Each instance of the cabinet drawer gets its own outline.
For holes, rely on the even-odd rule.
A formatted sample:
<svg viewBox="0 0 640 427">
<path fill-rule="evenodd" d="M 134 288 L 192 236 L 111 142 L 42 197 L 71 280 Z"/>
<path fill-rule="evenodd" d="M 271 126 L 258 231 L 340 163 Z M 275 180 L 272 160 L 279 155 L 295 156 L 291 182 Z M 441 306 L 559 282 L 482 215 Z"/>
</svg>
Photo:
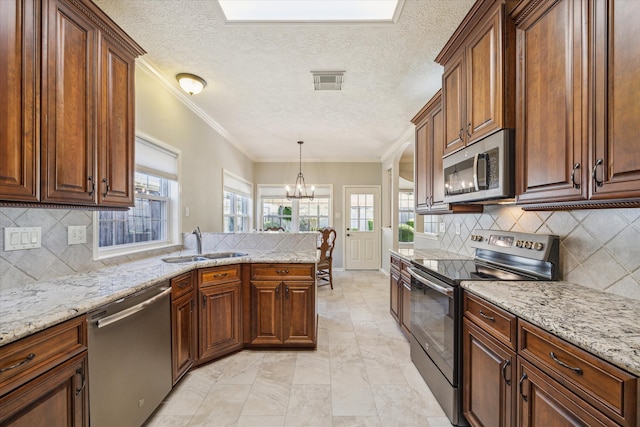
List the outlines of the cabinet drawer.
<svg viewBox="0 0 640 427">
<path fill-rule="evenodd" d="M 85 317 L 81 316 L 68 321 L 9 344 L 0 348 L 0 396 L 10 391 L 87 349 L 87 334 Z"/>
<path fill-rule="evenodd" d="M 173 278 L 171 279 L 172 295 L 172 300 L 174 301 L 194 290 L 193 272 L 189 272 Z"/>
<path fill-rule="evenodd" d="M 401 262 L 400 258 L 399 258 L 395 256 L 391 256 L 391 266 L 397 268 L 395 269 L 400 270 L 402 266 L 402 262 Z"/>
<path fill-rule="evenodd" d="M 240 280 L 240 265 L 230 265 L 226 266 L 222 266 L 202 269 L 198 270 L 199 278 L 199 286 L 202 287 L 222 283 L 226 283 L 231 281 Z"/>
<path fill-rule="evenodd" d="M 315 268 L 314 264 L 253 264 L 251 268 L 251 280 L 315 280 L 314 273 Z"/>
<path fill-rule="evenodd" d="M 501 309 L 490 303 L 465 292 L 464 295 L 464 315 L 474 322 L 475 324 L 512 349 L 516 349 L 517 324 L 515 316 Z"/>
<path fill-rule="evenodd" d="M 523 320 L 519 320 L 519 354 L 547 373 L 553 378 L 622 425 L 635 425 L 636 420 L 638 383 L 635 377 L 583 350 Z"/>
</svg>

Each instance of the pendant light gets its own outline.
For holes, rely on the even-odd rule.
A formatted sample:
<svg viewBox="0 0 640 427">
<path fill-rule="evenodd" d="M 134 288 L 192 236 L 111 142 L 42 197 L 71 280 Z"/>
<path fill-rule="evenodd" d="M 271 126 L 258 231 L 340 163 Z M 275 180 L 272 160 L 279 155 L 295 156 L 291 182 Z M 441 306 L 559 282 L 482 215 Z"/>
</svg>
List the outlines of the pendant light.
<svg viewBox="0 0 640 427">
<path fill-rule="evenodd" d="M 290 192 L 291 190 L 289 186 L 286 186 L 286 198 L 290 200 L 293 199 L 306 199 L 313 200 L 314 196 L 314 186 L 311 187 L 311 194 L 309 195 L 307 191 L 304 176 L 301 169 L 302 161 L 302 155 L 301 153 L 303 141 L 298 141 L 300 149 L 299 171 L 298 175 L 296 179 L 295 186 L 294 190 L 292 194 Z"/>
</svg>

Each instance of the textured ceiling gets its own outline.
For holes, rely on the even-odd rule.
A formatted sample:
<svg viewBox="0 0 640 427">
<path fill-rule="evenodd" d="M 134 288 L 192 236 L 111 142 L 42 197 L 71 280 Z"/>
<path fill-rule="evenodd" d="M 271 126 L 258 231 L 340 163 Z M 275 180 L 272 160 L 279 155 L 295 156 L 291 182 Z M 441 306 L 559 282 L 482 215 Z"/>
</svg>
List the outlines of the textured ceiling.
<svg viewBox="0 0 640 427">
<path fill-rule="evenodd" d="M 298 140 L 305 140 L 302 156 L 304 161 L 377 161 L 395 145 L 411 137 L 411 119 L 440 87 L 442 68 L 433 60 L 473 4 L 473 0 L 405 0 L 398 22 L 373 24 L 359 23 L 275 23 L 237 24 L 227 23 L 216 0 L 94 0 L 98 5 L 148 52 L 143 59 L 176 87 L 175 74 L 188 71 L 203 77 L 208 84 L 204 91 L 189 98 L 226 132 L 231 142 L 255 161 L 298 161 Z M 314 91 L 311 70 L 346 70 L 342 91 Z"/>
</svg>

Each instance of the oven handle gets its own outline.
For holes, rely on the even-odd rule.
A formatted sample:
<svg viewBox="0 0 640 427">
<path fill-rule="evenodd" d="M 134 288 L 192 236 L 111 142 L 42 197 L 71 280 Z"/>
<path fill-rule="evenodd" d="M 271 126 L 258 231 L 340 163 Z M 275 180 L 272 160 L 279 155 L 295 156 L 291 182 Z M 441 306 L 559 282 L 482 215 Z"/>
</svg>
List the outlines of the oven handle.
<svg viewBox="0 0 640 427">
<path fill-rule="evenodd" d="M 454 292 L 452 288 L 447 288 L 439 285 L 430 281 L 422 275 L 415 271 L 413 268 L 409 267 L 408 270 L 411 276 L 421 283 L 438 292 L 448 297 L 452 297 Z"/>
<path fill-rule="evenodd" d="M 403 282 L 403 284 L 404 288 L 410 291 L 411 291 L 411 289 L 410 285 L 409 285 L 405 282 Z"/>
</svg>

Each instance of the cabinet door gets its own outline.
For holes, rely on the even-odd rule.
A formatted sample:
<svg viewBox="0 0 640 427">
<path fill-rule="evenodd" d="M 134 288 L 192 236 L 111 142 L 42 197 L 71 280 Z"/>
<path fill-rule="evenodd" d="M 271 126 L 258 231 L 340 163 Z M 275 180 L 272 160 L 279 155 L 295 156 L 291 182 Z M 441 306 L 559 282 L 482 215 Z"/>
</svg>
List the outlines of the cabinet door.
<svg viewBox="0 0 640 427">
<path fill-rule="evenodd" d="M 408 336 L 410 332 L 411 314 L 411 284 L 410 280 L 405 277 L 401 275 L 401 286 L 400 290 L 401 294 L 401 317 L 401 327 L 404 333 Z"/>
<path fill-rule="evenodd" d="M 86 351 L 74 358 L 54 368 L 12 392 L 0 398 L 0 425 L 4 426 L 21 427 L 42 426 L 53 427 L 80 427 L 89 425 L 88 408 L 87 365 Z"/>
<path fill-rule="evenodd" d="M 524 19 L 516 28 L 518 65 L 516 119 L 516 146 L 517 202 L 568 201 L 584 200 L 587 196 L 587 120 L 587 99 L 586 84 L 587 80 L 586 39 L 586 19 L 583 15 L 583 1 L 563 0 L 547 3 Z"/>
<path fill-rule="evenodd" d="M 614 426 L 618 425 L 579 398 L 565 389 L 559 384 L 522 358 L 518 357 L 519 388 L 518 405 L 518 425 L 524 427 L 547 427 L 552 426 L 557 427 L 590 426 Z"/>
<path fill-rule="evenodd" d="M 194 311 L 194 292 L 192 291 L 177 300 L 172 302 L 171 307 L 172 335 L 172 372 L 173 384 L 175 385 L 179 380 L 191 367 L 194 363 L 196 358 L 196 317 Z"/>
<path fill-rule="evenodd" d="M 100 122 L 98 139 L 99 143 L 98 203 L 102 205 L 115 206 L 134 206 L 134 200 L 134 65 L 134 58 L 118 45 L 103 34 L 101 41 L 100 100 L 99 120 Z"/>
<path fill-rule="evenodd" d="M 0 201 L 37 201 L 38 195 L 39 136 L 36 115 L 38 96 L 38 85 L 39 45 L 38 34 L 40 11 L 34 2 L 25 0 L 0 0 L 0 92 L 2 99 L 0 106 Z"/>
<path fill-rule="evenodd" d="M 298 282 L 288 281 L 282 283 L 281 288 L 283 309 L 282 312 L 282 330 L 283 334 L 282 339 L 283 343 L 287 345 L 301 345 L 315 344 L 316 340 L 315 301 L 315 297 L 314 293 L 315 287 L 315 282 Z"/>
<path fill-rule="evenodd" d="M 454 59 L 451 62 L 444 71 L 443 78 L 443 99 L 442 99 L 444 115 L 444 142 L 443 153 L 446 155 L 463 148 L 466 140 L 464 127 L 465 121 L 465 107 L 466 87 L 465 74 L 464 51 L 461 51 L 459 55 Z"/>
<path fill-rule="evenodd" d="M 251 344 L 267 344 L 276 345 L 282 343 L 282 321 L 281 282 L 277 281 L 251 281 L 250 285 L 251 301 Z"/>
<path fill-rule="evenodd" d="M 464 131 L 468 139 L 467 144 L 485 136 L 503 127 L 503 89 L 504 83 L 503 51 L 501 23 L 503 21 L 502 8 L 498 8 L 483 27 L 476 31 L 474 37 L 466 48 L 465 64 L 466 68 L 466 123 L 464 123 Z"/>
<path fill-rule="evenodd" d="M 241 304 L 240 292 L 241 282 L 238 281 L 226 284 L 207 287 L 199 289 L 200 301 L 200 309 L 199 360 L 218 357 L 241 348 L 242 344 L 241 329 L 241 314 L 240 310 Z"/>
<path fill-rule="evenodd" d="M 390 312 L 393 317 L 399 322 L 400 317 L 399 297 L 400 275 L 398 271 L 392 269 L 390 273 Z"/>
<path fill-rule="evenodd" d="M 637 24 L 640 19 L 640 3 L 633 1 L 623 1 L 603 0 L 592 3 L 594 15 L 590 21 L 594 23 L 594 77 L 595 83 L 593 100 L 594 116 L 594 150 L 591 167 L 595 169 L 595 178 L 591 177 L 591 199 L 606 199 L 640 197 L 640 157 L 638 153 L 640 129 L 640 104 L 637 100 L 640 96 L 640 80 L 637 73 L 640 68 L 640 53 L 637 34 Z"/>
<path fill-rule="evenodd" d="M 95 159 L 96 155 L 96 125 L 95 104 L 97 83 L 95 77 L 97 30 L 89 19 L 61 0 L 49 0 L 44 2 L 43 23 L 45 42 L 43 46 L 43 60 L 42 103 L 42 189 L 41 201 L 89 205 L 95 204 L 98 187 Z"/>
<path fill-rule="evenodd" d="M 444 128 L 445 130 L 444 114 L 441 103 L 434 110 L 431 117 L 432 127 L 432 146 L 433 148 L 431 157 L 432 161 L 431 166 L 432 184 L 430 188 L 432 197 L 431 202 L 431 211 L 437 211 L 449 210 L 449 205 L 444 203 L 445 188 L 444 185 L 443 159 L 444 153 Z"/>
<path fill-rule="evenodd" d="M 463 413 L 472 426 L 515 426 L 516 387 L 514 383 L 516 376 L 516 357 L 515 352 L 503 346 L 464 317 L 463 322 Z"/>
<path fill-rule="evenodd" d="M 432 148 L 430 145 L 431 140 L 430 136 L 431 132 L 430 119 L 416 126 L 415 135 L 415 180 L 414 184 L 415 188 L 415 202 L 416 212 L 424 212 L 429 210 L 429 205 L 430 189 L 432 185 L 431 178 L 432 171 L 429 166 L 431 162 L 431 154 Z"/>
</svg>

